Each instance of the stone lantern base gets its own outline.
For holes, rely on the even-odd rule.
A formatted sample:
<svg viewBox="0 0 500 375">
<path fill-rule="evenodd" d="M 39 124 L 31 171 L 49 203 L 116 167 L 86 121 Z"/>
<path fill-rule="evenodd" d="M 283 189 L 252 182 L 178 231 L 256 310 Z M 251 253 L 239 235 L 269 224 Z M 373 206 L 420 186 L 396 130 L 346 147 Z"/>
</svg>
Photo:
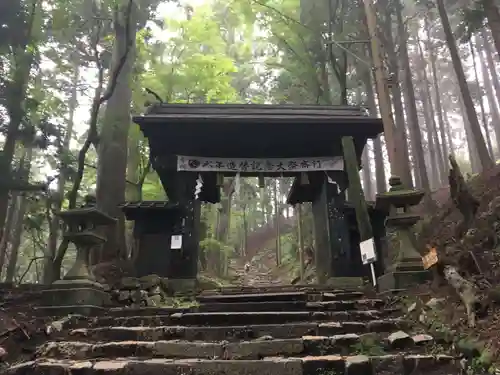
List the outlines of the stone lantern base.
<svg viewBox="0 0 500 375">
<path fill-rule="evenodd" d="M 432 275 L 429 271 L 424 269 L 421 257 L 414 247 L 410 238 L 411 235 L 409 229 L 397 228 L 389 228 L 388 233 L 389 240 L 388 247 L 389 245 L 388 253 L 393 257 L 389 260 L 390 264 L 387 268 L 386 273 L 378 278 L 378 287 L 380 292 L 395 292 L 409 288 L 423 283 L 431 279 Z"/>
<path fill-rule="evenodd" d="M 396 292 L 407 289 L 416 285 L 418 285 L 430 280 L 431 280 L 432 275 L 429 271 L 424 269 L 420 267 L 420 269 L 416 269 L 396 270 L 388 272 L 381 276 L 377 278 L 378 288 L 379 292 L 384 293 L 389 293 Z"/>
<path fill-rule="evenodd" d="M 101 284 L 91 280 L 63 280 L 55 281 L 50 288 L 42 292 L 42 301 L 43 305 L 37 309 L 45 315 L 56 316 L 60 316 L 70 314 L 77 314 L 89 316 L 100 315 L 105 312 L 105 306 L 110 306 L 110 297 L 108 293 Z"/>
</svg>

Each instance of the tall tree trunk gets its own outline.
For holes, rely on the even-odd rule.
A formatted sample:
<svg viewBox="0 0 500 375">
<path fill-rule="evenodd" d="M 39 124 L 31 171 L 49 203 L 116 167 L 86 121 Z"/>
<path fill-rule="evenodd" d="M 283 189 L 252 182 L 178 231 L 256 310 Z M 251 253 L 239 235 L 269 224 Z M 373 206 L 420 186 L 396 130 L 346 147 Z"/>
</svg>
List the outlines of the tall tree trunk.
<svg viewBox="0 0 500 375">
<path fill-rule="evenodd" d="M 16 273 L 19 254 L 19 250 L 21 242 L 23 230 L 24 230 L 23 226 L 24 216 L 26 212 L 27 204 L 27 200 L 25 196 L 20 195 L 18 198 L 19 202 L 19 207 L 15 216 L 15 223 L 11 240 L 11 245 L 9 261 L 7 267 L 5 281 L 8 283 L 13 283 Z"/>
<path fill-rule="evenodd" d="M 475 40 L 476 42 L 476 46 L 479 46 L 478 53 L 481 66 L 481 71 L 484 85 L 488 102 L 489 111 L 492 119 L 492 124 L 495 134 L 497 149 L 496 147 L 497 155 L 500 155 L 500 117 L 498 105 L 494 95 L 493 90 L 492 84 L 484 56 L 482 52 L 484 49 L 484 45 L 481 40 L 482 39 L 476 36 Z"/>
<path fill-rule="evenodd" d="M 18 196 L 19 203 L 19 207 L 15 216 L 15 224 L 13 227 L 13 233 L 11 241 L 11 248 L 9 260 L 7 267 L 6 276 L 5 280 L 9 283 L 13 282 L 15 277 L 18 258 L 22 235 L 24 229 L 23 224 L 28 202 L 25 196 Z M 23 150 L 24 155 L 23 155 L 20 167 L 22 171 L 20 179 L 27 182 L 28 181 L 31 168 L 31 164 L 33 153 L 33 147 L 28 147 Z"/>
<path fill-rule="evenodd" d="M 297 230 L 299 258 L 299 264 L 300 264 L 299 268 L 300 280 L 303 281 L 304 277 L 304 240 L 302 222 L 303 219 L 302 214 L 302 204 L 297 204 L 295 207 L 296 214 L 297 218 Z"/>
<path fill-rule="evenodd" d="M 243 216 L 242 214 L 243 226 L 242 247 L 242 253 L 243 257 L 247 256 L 248 252 L 248 233 L 249 231 L 248 226 L 247 211 L 247 207 L 245 203 L 242 208 Z"/>
<path fill-rule="evenodd" d="M 416 167 L 415 173 L 419 175 L 419 180 L 423 190 L 430 193 L 430 187 L 426 169 L 422 145 L 422 141 L 416 105 L 416 101 L 412 77 L 412 71 L 410 65 L 407 45 L 408 41 L 408 33 L 403 20 L 401 0 L 395 0 L 395 8 L 397 19 L 398 32 L 401 38 L 400 49 L 400 57 L 404 74 L 405 89 L 407 101 L 407 120 L 409 121 L 411 142 L 414 160 Z M 431 209 L 433 205 L 430 196 L 426 200 L 426 205 Z"/>
<path fill-rule="evenodd" d="M 432 190 L 436 189 L 439 185 L 440 179 L 439 166 L 436 150 L 437 146 L 434 141 L 433 132 L 430 115 L 429 107 L 426 94 L 425 94 L 423 89 L 419 88 L 417 92 L 423 108 L 422 113 L 424 118 L 424 122 L 427 136 L 426 139 L 427 144 L 429 161 L 426 168 L 429 170 L 430 186 Z M 423 78 L 419 77 L 420 83 Z M 421 69 L 417 69 L 418 72 Z"/>
<path fill-rule="evenodd" d="M 428 142 L 431 141 L 429 144 L 431 159 L 433 164 L 431 168 L 435 169 L 436 173 L 435 188 L 438 188 L 440 185 L 445 183 L 447 179 L 447 173 L 446 165 L 437 133 L 437 129 L 431 91 L 430 84 L 427 74 L 427 66 L 424 54 L 419 39 L 416 42 L 418 46 L 420 61 L 420 67 L 417 71 L 417 76 L 421 74 L 419 80 L 423 86 L 421 94 L 422 102 L 424 106 L 424 116 L 426 123 L 428 134 Z"/>
<path fill-rule="evenodd" d="M 54 270 L 53 261 L 56 255 L 59 235 L 59 231 L 61 224 L 59 217 L 54 215 L 51 219 L 49 226 L 48 245 L 43 264 L 43 284 L 48 285 L 58 279 L 60 275 L 60 270 Z M 68 119 L 65 133 L 62 145 L 63 152 L 68 152 L 73 133 L 74 121 L 75 112 L 78 104 L 78 87 L 80 75 L 79 68 L 80 61 L 76 58 L 73 62 L 73 71 L 71 93 L 68 103 Z M 59 174 L 56 193 L 52 199 L 52 211 L 57 212 L 61 210 L 64 199 L 68 167 L 64 162 L 68 159 L 63 156 L 61 168 Z"/>
<path fill-rule="evenodd" d="M 451 129 L 451 125 L 448 118 L 447 112 L 445 107 L 444 106 L 442 107 L 443 121 L 444 121 L 446 134 L 448 147 L 449 148 L 449 152 L 455 159 L 455 150 L 453 142 L 452 132 Z"/>
<path fill-rule="evenodd" d="M 447 176 L 448 165 L 448 161 L 449 149 L 448 144 L 451 144 L 451 139 L 447 140 L 447 136 L 443 110 L 441 103 L 441 96 L 437 71 L 436 62 L 436 52 L 430 34 L 430 29 L 429 20 L 426 16 L 425 21 L 425 25 L 427 37 L 427 48 L 430 58 L 430 64 L 431 68 L 432 80 L 434 91 L 435 97 L 436 111 L 438 119 L 439 130 L 440 136 L 442 143 L 442 152 L 444 160 L 444 168 L 445 176 Z M 443 183 L 447 183 L 446 181 L 442 181 Z"/>
<path fill-rule="evenodd" d="M 129 9 L 129 1 L 122 1 L 115 25 L 115 40 L 113 54 L 114 66 L 118 66 L 120 59 L 126 58 L 119 73 L 115 89 L 106 106 L 98 150 L 99 156 L 96 193 L 98 206 L 110 216 L 118 219 L 117 224 L 107 229 L 107 241 L 103 246 L 100 262 L 110 261 L 126 257 L 126 248 L 124 218 L 118 205 L 125 200 L 127 157 L 127 144 L 130 125 L 130 106 L 132 93 L 130 83 L 135 57 L 135 46 L 137 9 L 134 2 Z"/>
<path fill-rule="evenodd" d="M 474 140 L 473 133 L 472 135 L 470 124 L 468 120 L 466 112 L 465 107 L 461 98 L 459 100 L 460 109 L 464 125 L 466 136 L 469 155 L 470 165 L 471 163 L 471 170 L 473 174 L 481 172 L 481 165 Z"/>
<path fill-rule="evenodd" d="M 380 136 L 373 140 L 375 167 L 376 193 L 380 194 L 386 192 L 386 180 L 385 171 L 382 148 Z M 375 96 L 373 88 L 372 77 L 371 72 L 367 71 L 363 76 L 363 80 L 367 98 L 367 102 L 370 113 L 372 116 L 376 116 L 377 112 L 375 100 Z"/>
<path fill-rule="evenodd" d="M 382 146 L 381 135 L 373 140 L 374 154 L 376 183 L 377 189 L 376 191 L 378 195 L 387 191 L 387 184 L 385 171 L 385 167 L 383 155 Z"/>
<path fill-rule="evenodd" d="M 451 57 L 452 62 L 457 78 L 471 130 L 477 150 L 482 169 L 485 170 L 492 168 L 494 165 L 492 160 L 489 155 L 481 130 L 470 92 L 468 86 L 456 43 L 446 11 L 444 3 L 444 0 L 436 0 L 438 10 L 441 20 L 446 40 Z"/>
<path fill-rule="evenodd" d="M 497 54 L 500 54 L 500 13 L 495 0 L 483 0 L 482 5 L 484 9 L 487 20 L 487 24 L 491 32 L 494 42 Z"/>
<path fill-rule="evenodd" d="M 491 46 L 489 42 L 488 33 L 486 28 L 482 28 L 481 31 L 482 46 L 486 55 L 486 59 L 488 66 L 488 68 L 492 78 L 492 83 L 495 90 L 497 102 L 500 106 L 500 82 L 499 77 L 497 73 L 492 51 Z"/>
<path fill-rule="evenodd" d="M 276 242 L 276 263 L 278 267 L 281 263 L 281 235 L 280 226 L 281 222 L 280 218 L 281 214 L 281 203 L 278 196 L 278 179 L 275 179 L 274 183 L 275 215 Z"/>
<path fill-rule="evenodd" d="M 371 176 L 371 170 L 369 154 L 368 144 L 366 144 L 362 154 L 362 168 L 363 184 L 363 188 L 366 200 L 373 200 L 374 197 Z"/>
<path fill-rule="evenodd" d="M 34 57 L 33 54 L 34 49 L 29 47 L 30 42 L 32 42 L 34 30 L 35 22 L 41 1 L 37 0 L 32 0 L 27 6 L 28 15 L 25 23 L 26 29 L 22 30 L 23 34 L 19 36 L 20 46 L 14 47 L 13 60 L 11 65 L 13 71 L 12 78 L 6 98 L 6 106 L 9 117 L 9 123 L 3 149 L 0 154 L 0 176 L 8 182 L 12 175 L 11 171 L 18 133 L 19 128 L 25 114 L 24 107 L 26 92 Z M 4 233 L 4 226 L 8 210 L 10 193 L 9 189 L 0 189 L 0 241 Z"/>
<path fill-rule="evenodd" d="M 384 28 L 385 32 L 386 51 L 389 57 L 390 71 L 393 75 L 392 79 L 394 82 L 390 88 L 394 110 L 396 132 L 400 133 L 403 144 L 402 148 L 405 168 L 404 169 L 404 175 L 400 176 L 405 186 L 409 188 L 414 188 L 410 167 L 410 146 L 407 137 L 406 122 L 404 116 L 404 111 L 400 81 L 400 72 L 397 51 L 394 41 L 392 28 L 393 26 L 392 12 L 390 10 L 389 2 L 385 1 L 379 3 L 379 8 L 386 9 L 388 10 L 385 16 Z"/>
<path fill-rule="evenodd" d="M 15 224 L 15 220 L 16 214 L 18 210 L 18 193 L 13 193 L 10 200 L 10 204 L 8 209 L 7 218 L 4 226 L 5 230 L 5 234 L 2 238 L 0 242 L 0 279 L 4 270 L 5 262 L 8 248 L 12 240 L 12 236 L 13 230 Z"/>
<path fill-rule="evenodd" d="M 482 90 L 482 86 L 480 85 L 476 59 L 475 54 L 475 48 L 471 39 L 469 42 L 469 45 L 471 53 L 475 80 L 476 86 L 478 90 L 478 101 L 480 106 L 482 123 L 485 132 L 484 135 L 486 142 L 487 148 L 489 152 L 490 157 L 493 157 L 493 150 L 488 123 L 486 116 L 486 113 L 484 103 Z"/>
<path fill-rule="evenodd" d="M 447 150 L 446 142 L 446 138 L 444 134 L 444 127 L 441 110 L 441 98 L 436 96 L 436 108 L 439 108 L 437 112 L 440 131 L 438 131 L 438 125 L 436 122 L 436 111 L 434 107 L 434 103 L 432 101 L 432 84 L 427 73 L 427 65 L 423 49 L 419 41 L 418 44 L 420 55 L 424 68 L 423 72 L 424 78 L 426 96 L 429 103 L 429 107 L 433 134 L 434 143 L 436 147 L 437 156 L 439 160 L 439 164 L 440 186 L 448 183 L 448 153 L 443 150 Z M 436 60 L 436 56 L 433 56 L 434 50 L 432 46 L 432 42 L 428 39 L 426 42 L 426 46 L 431 62 L 431 73 L 434 81 L 437 74 L 435 73 L 436 67 L 432 60 Z M 436 82 L 434 82 L 434 88 L 438 87 Z M 441 140 L 440 142 L 439 136 L 441 136 Z"/>
<path fill-rule="evenodd" d="M 363 188 L 366 200 L 372 200 L 374 196 L 371 175 L 371 168 L 369 155 L 368 142 L 364 148 L 362 155 L 362 168 Z M 358 82 L 356 93 L 356 101 L 357 105 L 360 105 L 362 101 L 361 94 L 361 82 Z M 356 64 L 356 71 L 358 79 L 362 77 L 363 74 L 360 70 L 359 64 Z"/>
</svg>

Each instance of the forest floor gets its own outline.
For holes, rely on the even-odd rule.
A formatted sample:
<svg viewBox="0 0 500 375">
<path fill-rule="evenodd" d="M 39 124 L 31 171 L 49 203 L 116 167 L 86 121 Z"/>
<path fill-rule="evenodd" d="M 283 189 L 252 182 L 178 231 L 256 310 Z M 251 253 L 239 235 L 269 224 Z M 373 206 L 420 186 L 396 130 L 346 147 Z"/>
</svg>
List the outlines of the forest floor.
<svg viewBox="0 0 500 375">
<path fill-rule="evenodd" d="M 46 328 L 52 319 L 35 316 L 33 307 L 40 304 L 39 295 L 36 291 L 19 288 L 10 287 L 2 283 L 0 290 L 0 373 L 3 364 L 14 359 L 20 359 L 31 356 L 36 351 L 36 346 L 46 340 Z"/>
<path fill-rule="evenodd" d="M 465 308 L 454 288 L 444 284 L 436 272 L 434 282 L 416 288 L 407 294 L 415 297 L 405 297 L 403 302 L 412 310 L 409 314 L 415 318 L 420 324 L 433 325 L 434 329 L 444 332 L 460 342 L 475 342 L 475 350 L 484 352 L 484 361 L 500 360 L 498 355 L 500 348 L 500 165 L 493 169 L 468 181 L 470 191 L 479 204 L 477 215 L 469 228 L 463 227 L 463 217 L 453 203 L 447 190 L 443 188 L 433 196 L 439 206 L 438 210 L 423 221 L 419 231 L 418 240 L 420 250 L 424 253 L 431 247 L 436 248 L 439 259 L 456 268 L 464 279 L 473 282 L 477 291 L 478 301 L 475 306 L 477 314 L 475 327 L 469 327 Z M 433 309 L 432 318 L 422 316 L 426 310 L 425 303 L 432 299 L 439 302 L 439 309 Z"/>
</svg>

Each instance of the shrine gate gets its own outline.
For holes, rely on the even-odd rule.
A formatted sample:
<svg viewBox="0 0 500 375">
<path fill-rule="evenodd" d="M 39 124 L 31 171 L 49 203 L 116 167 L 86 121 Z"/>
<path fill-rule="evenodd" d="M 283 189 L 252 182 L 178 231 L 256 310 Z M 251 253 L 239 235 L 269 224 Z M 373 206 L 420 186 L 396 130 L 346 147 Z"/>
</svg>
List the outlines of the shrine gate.
<svg viewBox="0 0 500 375">
<path fill-rule="evenodd" d="M 361 263 L 353 209 L 345 200 L 349 185 L 344 165 L 344 157 L 341 139 L 345 136 L 353 136 L 358 165 L 367 140 L 378 136 L 384 130 L 381 119 L 369 116 L 364 109 L 350 106 L 202 104 L 157 104 L 150 107 L 144 115 L 133 117 L 149 142 L 152 165 L 159 176 L 170 203 L 146 202 L 125 205 L 124 210 L 128 219 L 136 221 L 136 237 L 139 243 L 139 254 L 136 261 L 139 276 L 153 273 L 172 279 L 191 280 L 197 277 L 199 236 L 200 202 L 216 203 L 220 201 L 220 190 L 224 177 L 238 175 L 242 176 L 295 177 L 287 201 L 290 205 L 312 201 L 315 227 L 315 256 L 318 275 L 329 278 L 361 276 L 366 272 Z M 383 218 L 372 208 L 370 213 L 374 230 L 375 242 L 384 235 Z M 200 193 L 195 197 L 196 183 L 200 176 L 203 182 Z M 171 243 L 172 234 L 182 237 L 175 237 L 175 244 Z M 382 268 L 379 261 L 376 268 Z"/>
</svg>

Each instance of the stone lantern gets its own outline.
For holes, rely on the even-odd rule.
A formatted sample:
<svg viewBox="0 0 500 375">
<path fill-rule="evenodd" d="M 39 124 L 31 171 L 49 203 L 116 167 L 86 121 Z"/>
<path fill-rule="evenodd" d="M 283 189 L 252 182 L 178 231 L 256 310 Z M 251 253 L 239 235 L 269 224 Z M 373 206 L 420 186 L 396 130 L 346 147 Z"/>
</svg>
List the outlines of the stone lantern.
<svg viewBox="0 0 500 375">
<path fill-rule="evenodd" d="M 386 220 L 386 247 L 384 257 L 385 273 L 378 278 L 379 291 L 394 291 L 407 288 L 416 284 L 421 283 L 429 279 L 430 273 L 423 268 L 422 260 L 421 256 L 415 247 L 413 229 L 414 225 L 421 219 L 420 215 L 409 212 L 410 207 L 418 205 L 426 193 L 421 190 L 405 189 L 399 177 L 394 176 L 389 179 L 390 188 L 388 192 L 377 195 L 376 200 L 375 207 L 388 213 Z"/>
<path fill-rule="evenodd" d="M 99 234 L 100 227 L 114 225 L 116 220 L 102 212 L 95 207 L 95 197 L 87 196 L 81 208 L 72 209 L 58 213 L 66 228 L 64 238 L 75 245 L 76 249 L 75 262 L 63 278 L 53 283 L 50 289 L 45 291 L 42 298 L 45 303 L 43 310 L 52 312 L 56 315 L 78 312 L 82 314 L 89 315 L 100 312 L 109 299 L 109 295 L 101 284 L 97 282 L 91 271 L 89 263 L 91 252 L 106 242 L 106 238 Z"/>
</svg>

